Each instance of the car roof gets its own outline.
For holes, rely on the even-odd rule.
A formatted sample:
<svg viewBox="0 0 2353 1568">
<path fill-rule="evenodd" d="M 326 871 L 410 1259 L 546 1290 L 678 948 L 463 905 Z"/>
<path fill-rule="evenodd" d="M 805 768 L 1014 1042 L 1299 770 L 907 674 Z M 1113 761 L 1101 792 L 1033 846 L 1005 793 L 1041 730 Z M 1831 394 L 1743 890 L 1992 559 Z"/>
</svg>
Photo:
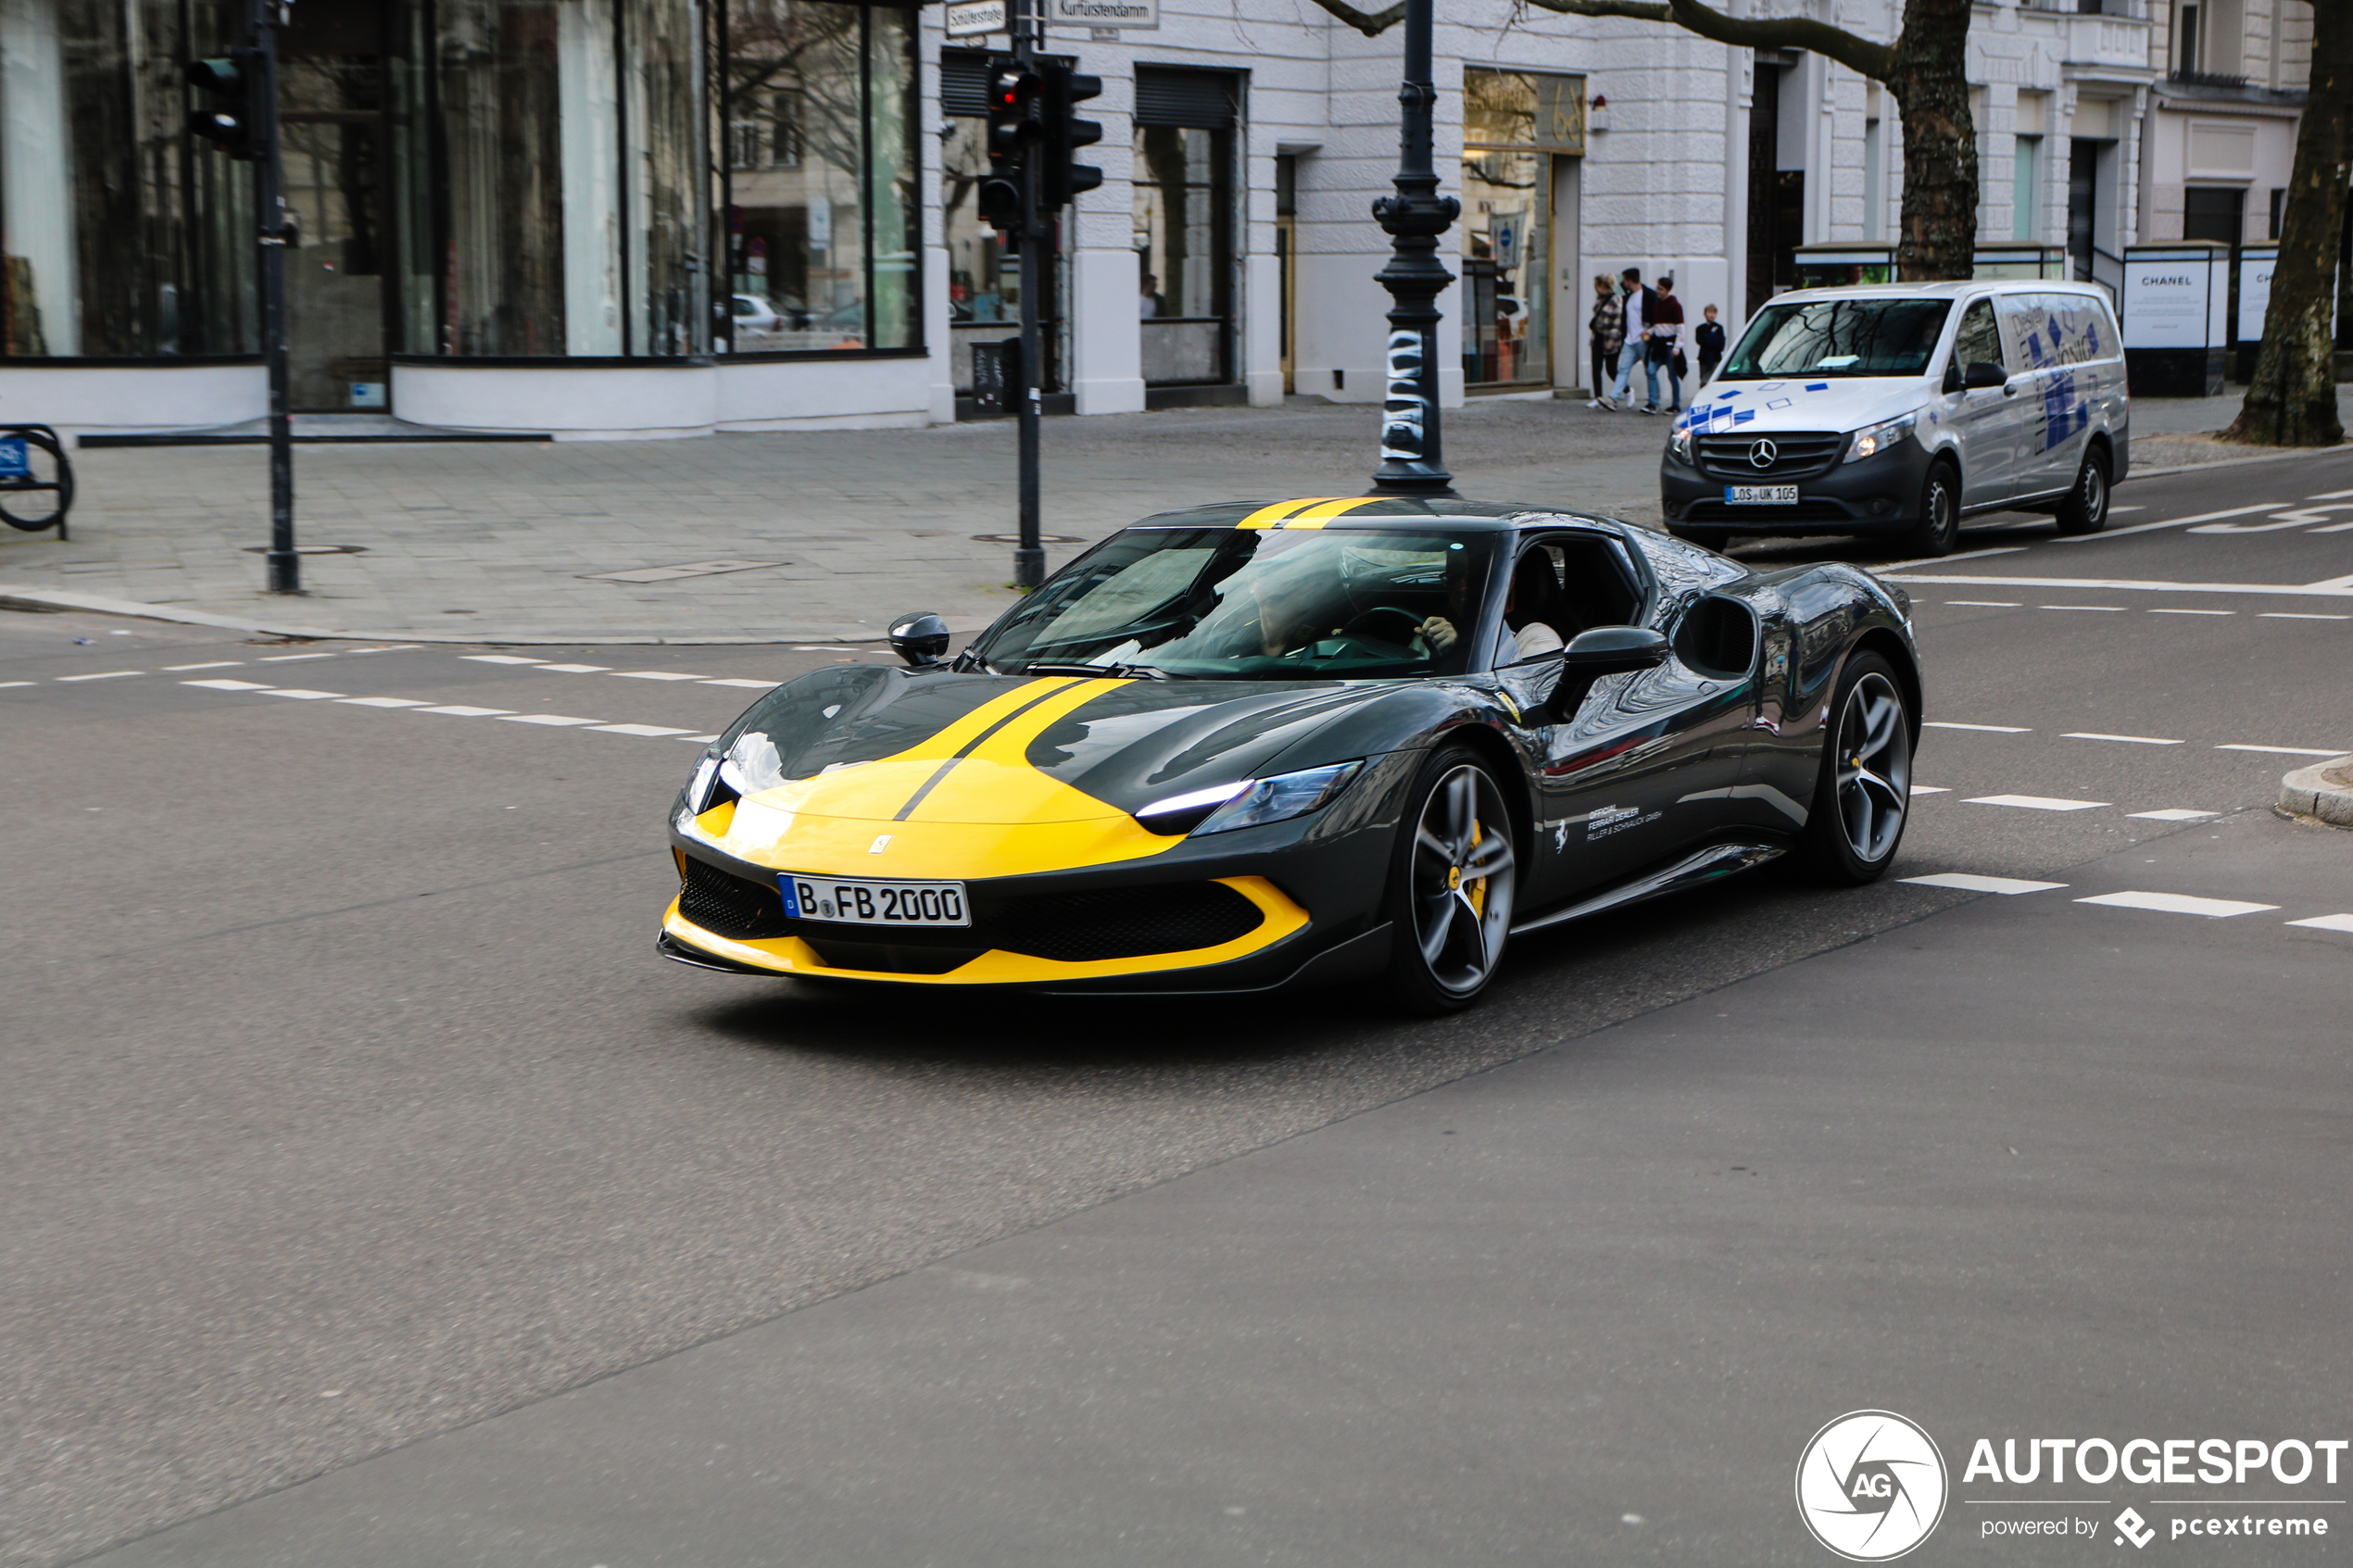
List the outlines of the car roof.
<svg viewBox="0 0 2353 1568">
<path fill-rule="evenodd" d="M 1149 516 L 1129 526 L 1148 529 L 1276 527 L 1308 511 L 1330 508 L 1332 515 L 1315 520 L 1315 526 L 1330 529 L 1393 528 L 1409 523 L 1433 524 L 1451 530 L 1502 533 L 1528 527 L 1580 523 L 1616 533 L 1615 521 L 1597 516 L 1517 503 L 1484 503 L 1454 497 L 1377 496 L 1361 498 L 1312 496 L 1282 500 L 1247 500 L 1206 505 Z"/>
<path fill-rule="evenodd" d="M 2107 300 L 2106 293 L 2095 285 L 2075 281 L 2049 280 L 1982 279 L 1945 281 L 1910 284 L 1899 283 L 1862 284 L 1786 291 L 1773 295 L 1768 304 L 1817 299 L 1905 298 L 1956 298 L 1974 293 L 2069 293 Z"/>
</svg>

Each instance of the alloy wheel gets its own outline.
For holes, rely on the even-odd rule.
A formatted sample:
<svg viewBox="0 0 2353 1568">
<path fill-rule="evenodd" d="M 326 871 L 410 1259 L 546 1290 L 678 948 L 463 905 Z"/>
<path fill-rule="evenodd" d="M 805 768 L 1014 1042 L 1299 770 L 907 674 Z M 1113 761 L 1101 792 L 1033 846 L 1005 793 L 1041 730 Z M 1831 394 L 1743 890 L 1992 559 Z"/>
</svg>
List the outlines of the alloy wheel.
<svg viewBox="0 0 2353 1568">
<path fill-rule="evenodd" d="M 1508 813 L 1494 783 L 1483 769 L 1466 761 L 1446 772 L 1425 797 L 1409 858 L 1410 900 L 1416 943 L 1430 979 L 1448 992 L 1463 995 L 1482 987 L 1500 959 L 1510 926 L 1516 877 Z"/>
<path fill-rule="evenodd" d="M 1849 691 L 1840 720 L 1835 764 L 1836 799 L 1846 840 L 1856 858 L 1869 867 L 1891 855 L 1903 828 L 1909 800 L 1910 735 L 1902 699 L 1888 678 L 1875 671 L 1865 673 Z"/>
</svg>

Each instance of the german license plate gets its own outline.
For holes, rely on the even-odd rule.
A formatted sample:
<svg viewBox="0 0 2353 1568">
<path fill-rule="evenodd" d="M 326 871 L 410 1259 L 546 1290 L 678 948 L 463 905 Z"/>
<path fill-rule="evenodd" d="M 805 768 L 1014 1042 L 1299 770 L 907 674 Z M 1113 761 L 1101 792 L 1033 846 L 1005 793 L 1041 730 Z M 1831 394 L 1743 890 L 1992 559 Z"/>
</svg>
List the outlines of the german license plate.
<svg viewBox="0 0 2353 1568">
<path fill-rule="evenodd" d="M 1795 505 L 1799 499 L 1798 485 L 1729 485 L 1725 487 L 1724 499 L 1728 505 Z"/>
<path fill-rule="evenodd" d="M 778 881 L 786 913 L 793 919 L 871 925 L 911 927 L 969 927 L 971 922 L 963 882 L 915 882 L 829 878 L 780 873 Z"/>
</svg>

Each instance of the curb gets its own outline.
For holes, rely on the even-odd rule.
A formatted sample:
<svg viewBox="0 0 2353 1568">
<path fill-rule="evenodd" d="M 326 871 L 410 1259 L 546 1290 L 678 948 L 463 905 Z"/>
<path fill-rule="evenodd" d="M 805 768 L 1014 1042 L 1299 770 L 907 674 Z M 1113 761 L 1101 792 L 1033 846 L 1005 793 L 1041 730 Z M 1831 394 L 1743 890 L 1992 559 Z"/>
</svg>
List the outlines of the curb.
<svg viewBox="0 0 2353 1568">
<path fill-rule="evenodd" d="M 887 638 L 864 627 L 849 633 L 780 631 L 773 634 L 733 634 L 503 633 L 471 627 L 462 633 L 440 630 L 333 630 L 275 621 L 259 621 L 62 590 L 38 589 L 0 583 L 0 609 L 77 610 L 258 634 L 316 640 L 342 640 L 525 646 L 763 646 L 796 643 L 884 644 Z M 960 624 L 951 621 L 951 635 L 975 635 L 993 621 L 985 620 Z"/>
<path fill-rule="evenodd" d="M 2353 829 L 2353 754 L 2289 771 L 2283 779 L 2278 803 L 2281 810 L 2293 816 L 2311 818 L 2332 826 Z"/>
<path fill-rule="evenodd" d="M 2262 452 L 2245 457 L 2219 458 L 2206 462 L 2151 468 L 2133 467 L 2122 483 L 2132 483 L 2143 478 L 2197 472 L 2217 469 L 2287 460 L 2292 458 L 2353 453 L 2353 438 L 2334 447 L 2292 447 Z M 2161 436 L 2153 435 L 2145 438 L 2152 441 L 2165 439 Z M 2168 433 L 2184 434 L 2211 434 L 2208 433 Z"/>
</svg>

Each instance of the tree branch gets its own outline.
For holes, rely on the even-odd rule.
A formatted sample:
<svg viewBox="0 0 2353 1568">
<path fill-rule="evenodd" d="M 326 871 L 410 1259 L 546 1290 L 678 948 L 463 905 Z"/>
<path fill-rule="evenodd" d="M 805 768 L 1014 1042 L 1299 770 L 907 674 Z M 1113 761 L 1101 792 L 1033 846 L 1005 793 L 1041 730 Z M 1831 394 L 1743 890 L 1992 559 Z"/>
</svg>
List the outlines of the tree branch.
<svg viewBox="0 0 2353 1568">
<path fill-rule="evenodd" d="M 1378 12 L 1370 13 L 1360 10 L 1344 0 L 1314 0 L 1316 5 L 1333 16 L 1368 37 L 1375 37 L 1402 19 L 1404 13 L 1404 0 L 1401 0 Z"/>
<path fill-rule="evenodd" d="M 1740 47 L 1796 48 L 1831 58 L 1874 80 L 1886 81 L 1892 69 L 1894 46 L 1871 42 L 1842 29 L 1807 17 L 1735 18 L 1696 0 L 1528 0 L 1529 4 L 1561 14 L 1630 18 L 1668 22 L 1715 41 Z"/>
</svg>

